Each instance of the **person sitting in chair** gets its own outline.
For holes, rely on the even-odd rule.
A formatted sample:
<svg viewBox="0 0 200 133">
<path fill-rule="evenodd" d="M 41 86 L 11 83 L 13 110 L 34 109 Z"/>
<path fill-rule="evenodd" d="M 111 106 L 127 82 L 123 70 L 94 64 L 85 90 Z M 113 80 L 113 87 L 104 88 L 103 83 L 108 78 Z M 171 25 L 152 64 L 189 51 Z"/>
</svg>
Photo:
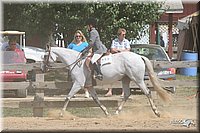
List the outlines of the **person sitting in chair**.
<svg viewBox="0 0 200 133">
<path fill-rule="evenodd" d="M 3 51 L 13 51 L 17 54 L 13 54 L 13 57 L 9 60 L 13 60 L 16 62 L 14 63 L 19 63 L 26 62 L 26 58 L 24 52 L 18 47 L 20 47 L 18 43 L 17 42 L 17 38 L 15 37 L 10 37 L 9 39 L 8 46 L 4 47 L 5 50 Z"/>
<path fill-rule="evenodd" d="M 15 51 L 17 48 L 17 50 L 20 49 L 20 46 L 17 42 L 17 37 L 15 36 L 10 36 L 8 37 L 9 41 L 2 44 L 1 49 L 3 51 Z"/>
<path fill-rule="evenodd" d="M 103 43 L 101 42 L 99 34 L 95 27 L 96 27 L 96 23 L 97 23 L 95 18 L 89 18 L 86 22 L 87 27 L 89 32 L 89 44 L 88 48 L 85 49 L 89 49 L 92 48 L 93 52 L 93 58 L 92 56 L 91 61 L 92 65 L 93 63 L 94 69 L 97 73 L 96 78 L 100 80 L 104 79 L 103 78 L 103 76 L 101 72 L 100 66 L 97 62 L 97 61 L 103 54 L 107 52 L 107 49 Z"/>
</svg>

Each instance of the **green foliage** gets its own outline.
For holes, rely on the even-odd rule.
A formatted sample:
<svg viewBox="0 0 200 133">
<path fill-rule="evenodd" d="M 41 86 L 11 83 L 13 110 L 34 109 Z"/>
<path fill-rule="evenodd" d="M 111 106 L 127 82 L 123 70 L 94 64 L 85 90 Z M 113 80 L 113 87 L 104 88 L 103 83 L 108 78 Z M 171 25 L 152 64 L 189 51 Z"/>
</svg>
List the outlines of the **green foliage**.
<svg viewBox="0 0 200 133">
<path fill-rule="evenodd" d="M 59 24 L 59 31 L 67 35 L 66 38 L 70 43 L 73 38 L 74 32 L 78 29 L 82 30 L 86 35 L 87 29 L 85 26 L 85 20 L 89 17 L 93 17 L 97 18 L 98 23 L 97 27 L 100 33 L 101 38 L 104 44 L 105 44 L 109 47 L 112 39 L 116 37 L 116 34 L 119 27 L 124 27 L 127 31 L 127 37 L 128 39 L 141 37 L 139 33 L 146 32 L 144 28 L 145 25 L 150 24 L 154 22 L 158 19 L 160 15 L 158 11 L 162 5 L 154 2 L 140 3 L 123 3 L 117 2 L 111 3 L 102 3 L 86 3 L 88 4 L 80 3 L 51 3 L 53 4 L 45 3 L 40 3 L 20 4 L 10 3 L 12 4 L 4 3 L 4 29 L 7 30 L 12 29 L 25 31 L 31 35 L 37 34 L 44 39 L 48 39 L 49 33 L 55 32 L 55 24 Z"/>
</svg>

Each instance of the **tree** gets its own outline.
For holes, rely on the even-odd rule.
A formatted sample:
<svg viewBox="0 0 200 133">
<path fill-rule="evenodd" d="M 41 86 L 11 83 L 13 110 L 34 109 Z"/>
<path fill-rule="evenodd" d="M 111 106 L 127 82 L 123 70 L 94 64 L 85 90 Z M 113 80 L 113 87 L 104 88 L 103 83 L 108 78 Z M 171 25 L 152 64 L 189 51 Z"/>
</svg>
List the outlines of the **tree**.
<svg viewBox="0 0 200 133">
<path fill-rule="evenodd" d="M 140 38 L 140 32 L 145 32 L 144 27 L 145 25 L 150 24 L 154 22 L 158 19 L 160 15 L 159 10 L 162 4 L 153 2 L 143 3 L 123 3 L 117 2 L 111 3 L 107 3 L 87 3 L 86 4 L 80 3 L 60 3 L 56 4 L 44 3 L 35 3 L 25 4 L 7 3 L 3 4 L 4 8 L 4 29 L 8 30 L 9 29 L 21 30 L 26 31 L 29 36 L 36 34 L 40 36 L 43 41 L 41 41 L 41 46 L 48 41 L 48 36 L 55 32 L 55 25 L 58 25 L 58 32 L 61 32 L 68 36 L 65 38 L 70 42 L 73 38 L 75 30 L 79 29 L 83 31 L 87 35 L 85 24 L 85 20 L 89 17 L 93 17 L 97 18 L 98 24 L 98 29 L 100 33 L 101 38 L 104 44 L 105 44 L 109 47 L 113 38 L 116 37 L 117 30 L 119 27 L 123 27 L 127 29 L 127 39 L 136 38 Z"/>
</svg>

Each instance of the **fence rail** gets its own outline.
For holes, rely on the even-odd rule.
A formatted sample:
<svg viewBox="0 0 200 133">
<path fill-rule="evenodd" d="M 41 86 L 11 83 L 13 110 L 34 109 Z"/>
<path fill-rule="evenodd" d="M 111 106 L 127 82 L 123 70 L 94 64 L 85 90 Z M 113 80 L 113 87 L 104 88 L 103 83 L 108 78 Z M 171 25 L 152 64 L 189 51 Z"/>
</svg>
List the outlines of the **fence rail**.
<svg viewBox="0 0 200 133">
<path fill-rule="evenodd" d="M 53 103 L 44 101 L 44 90 L 45 88 L 52 89 L 63 89 L 63 86 L 67 88 L 64 89 L 70 89 L 72 85 L 72 82 L 68 81 L 63 81 L 59 82 L 53 81 L 44 81 L 44 73 L 36 74 L 36 81 L 34 82 L 6 82 L 0 83 L 3 85 L 3 89 L 7 90 L 29 88 L 33 88 L 35 89 L 35 93 L 34 100 L 30 102 L 24 102 L 20 104 L 20 107 L 32 107 L 33 109 L 33 116 L 38 117 L 42 117 L 43 115 L 43 109 L 46 107 L 59 107 L 63 105 L 64 101 L 58 102 L 60 101 L 57 101 Z M 198 65 L 199 61 L 175 61 L 171 62 L 157 61 L 152 61 L 153 67 L 156 68 L 166 68 L 170 67 L 177 68 L 198 67 Z M 166 81 L 160 80 L 161 85 L 164 87 L 178 86 L 189 87 L 198 87 L 198 81 L 196 80 L 176 80 Z M 10 70 L 14 69 L 32 71 L 36 71 L 41 69 L 42 64 L 40 63 L 33 63 L 31 64 L 21 64 L 7 65 L 3 65 L 2 71 L 3 70 Z M 97 88 L 121 88 L 121 83 L 120 81 L 116 82 L 113 84 L 104 85 L 99 81 L 96 83 L 99 85 L 94 87 Z M 62 69 L 66 67 L 67 66 L 62 63 L 51 63 L 50 66 L 52 66 L 48 69 Z M 113 105 L 117 106 L 117 101 L 115 100 L 113 101 L 107 101 L 107 104 Z M 148 87 L 152 87 L 151 81 L 147 80 L 145 82 L 147 86 Z M 136 84 L 133 82 L 131 82 L 130 87 L 133 88 L 138 88 Z M 88 105 L 94 106 L 94 102 Z M 104 104 L 106 104 L 105 102 L 104 100 Z"/>
<path fill-rule="evenodd" d="M 70 89 L 72 85 L 72 82 L 68 81 L 46 81 L 44 82 L 9 82 L 2 82 L 3 86 L 3 89 L 10 90 L 15 89 L 19 89 L 28 88 L 26 89 L 33 88 L 37 88 L 54 89 Z M 197 87 L 198 85 L 198 80 L 172 80 L 168 81 L 164 80 L 159 80 L 161 85 L 165 87 L 177 86 L 184 87 Z M 122 82 L 118 81 L 112 84 L 106 84 L 108 85 L 101 84 L 101 81 L 97 81 L 97 83 L 98 85 L 93 88 L 106 88 L 104 89 L 111 88 L 121 88 L 121 83 Z M 148 80 L 145 81 L 147 87 L 153 87 L 152 83 Z M 132 88 L 138 88 L 138 86 L 133 82 L 135 81 L 131 81 L 130 86 Z"/>
<path fill-rule="evenodd" d="M 200 60 L 196 61 L 174 61 L 170 62 L 166 61 L 158 61 L 154 60 L 152 61 L 151 62 L 153 66 L 153 68 L 168 68 L 166 67 L 180 68 L 197 67 L 199 67 Z M 12 69 L 25 70 L 30 71 L 34 69 L 41 69 L 42 65 L 41 63 L 32 63 L 28 64 L 12 64 L 2 65 L 2 70 L 14 70 Z M 50 65 L 49 69 L 60 68 L 64 68 L 67 66 L 63 63 L 50 63 Z"/>
</svg>

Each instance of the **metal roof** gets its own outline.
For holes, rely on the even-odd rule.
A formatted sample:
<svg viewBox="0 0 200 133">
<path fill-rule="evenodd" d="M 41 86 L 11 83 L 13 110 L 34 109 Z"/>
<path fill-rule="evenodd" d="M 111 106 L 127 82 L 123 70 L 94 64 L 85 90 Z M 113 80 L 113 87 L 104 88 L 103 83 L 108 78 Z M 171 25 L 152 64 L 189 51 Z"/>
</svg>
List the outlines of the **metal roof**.
<svg viewBox="0 0 200 133">
<path fill-rule="evenodd" d="M 181 0 L 166 0 L 161 9 L 164 10 L 165 13 L 183 13 L 183 5 Z"/>
</svg>

